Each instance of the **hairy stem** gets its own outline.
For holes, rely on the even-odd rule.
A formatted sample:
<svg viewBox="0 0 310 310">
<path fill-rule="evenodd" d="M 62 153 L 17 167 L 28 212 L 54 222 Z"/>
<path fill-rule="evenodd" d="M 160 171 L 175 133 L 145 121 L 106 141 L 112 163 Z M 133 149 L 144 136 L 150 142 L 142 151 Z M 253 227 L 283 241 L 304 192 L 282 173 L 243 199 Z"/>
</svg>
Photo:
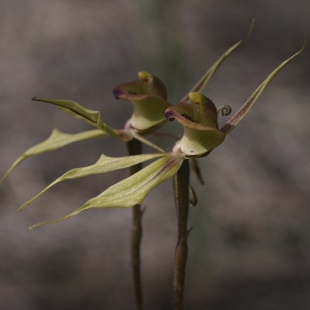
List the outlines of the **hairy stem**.
<svg viewBox="0 0 310 310">
<path fill-rule="evenodd" d="M 142 218 L 143 212 L 140 205 L 135 205 L 133 208 L 133 220 L 131 234 L 131 259 L 133 275 L 134 286 L 135 294 L 135 302 L 137 310 L 143 310 L 142 301 L 142 285 L 140 269 L 141 269 L 140 262 L 140 247 L 142 236 Z M 127 143 L 127 149 L 128 155 L 138 155 L 142 153 L 142 145 L 140 141 L 133 139 Z M 130 176 L 142 169 L 142 165 L 141 163 L 134 166 L 130 167 Z"/>
<path fill-rule="evenodd" d="M 175 310 L 183 310 L 183 296 L 184 292 L 185 272 L 188 250 L 187 244 L 187 240 L 188 232 L 187 227 L 189 204 L 189 164 L 188 160 L 184 160 L 183 164 L 175 176 L 174 175 L 173 183 L 176 209 L 178 226 L 178 240 L 175 251 L 174 272 L 174 288 Z"/>
</svg>

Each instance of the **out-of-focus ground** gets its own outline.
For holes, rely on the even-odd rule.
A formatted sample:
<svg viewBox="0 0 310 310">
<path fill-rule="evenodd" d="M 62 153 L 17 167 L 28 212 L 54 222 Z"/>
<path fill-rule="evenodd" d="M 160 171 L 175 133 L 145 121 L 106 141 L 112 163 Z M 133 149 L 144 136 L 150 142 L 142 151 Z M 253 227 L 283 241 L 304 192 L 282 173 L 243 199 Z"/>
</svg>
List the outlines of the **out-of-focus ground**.
<svg viewBox="0 0 310 310">
<path fill-rule="evenodd" d="M 168 87 L 170 103 L 176 103 L 216 59 L 247 32 L 253 17 L 257 19 L 252 37 L 224 63 L 204 93 L 218 105 L 230 104 L 235 112 L 272 70 L 301 47 L 303 33 L 310 35 L 310 1 L 255 1 L 203 0 L 181 1 L 138 1 L 0 0 L 0 174 L 4 173 L 11 163 L 29 147 L 47 138 L 54 127 L 69 133 L 90 129 L 88 125 L 69 117 L 53 106 L 31 101 L 32 96 L 72 99 L 94 110 L 100 110 L 105 121 L 115 128 L 121 128 L 130 115 L 131 104 L 114 100 L 111 90 L 115 84 L 135 79 L 138 71 L 147 70 L 162 78 Z M 310 193 L 309 189 L 310 127 L 310 66 L 308 46 L 304 53 L 285 68 L 264 93 L 247 119 L 226 139 L 225 143 L 200 162 L 206 184 L 202 186 L 193 178 L 199 201 L 198 207 L 191 209 L 190 224 L 194 228 L 189 238 L 189 255 L 185 293 L 186 309 L 265 309 L 310 309 Z M 57 151 L 28 159 L 17 168 L 0 190 L 0 310 L 57 309 L 134 309 L 128 249 L 132 210 L 113 209 L 87 211 L 68 221 L 27 232 L 27 227 L 38 222 L 59 217 L 73 211 L 83 203 L 126 175 L 126 171 L 63 183 L 52 189 L 21 214 L 16 214 L 17 208 L 56 178 L 71 168 L 94 163 L 102 153 L 112 156 L 125 155 L 125 146 L 110 139 L 77 143 Z M 176 221 L 171 187 L 168 182 L 151 192 L 145 202 L 144 233 L 142 252 L 144 293 L 146 309 L 171 309 L 173 304 L 172 283 L 173 252 L 176 241 Z M 165 131 L 182 130 L 177 124 L 171 122 Z M 165 148 L 170 149 L 170 141 L 163 141 Z"/>
</svg>

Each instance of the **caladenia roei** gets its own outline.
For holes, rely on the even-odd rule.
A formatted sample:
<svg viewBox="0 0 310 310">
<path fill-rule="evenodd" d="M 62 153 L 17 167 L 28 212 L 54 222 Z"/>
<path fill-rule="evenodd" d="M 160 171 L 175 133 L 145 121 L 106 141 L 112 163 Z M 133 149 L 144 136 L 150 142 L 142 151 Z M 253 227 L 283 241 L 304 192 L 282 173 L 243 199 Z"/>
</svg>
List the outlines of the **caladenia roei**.
<svg viewBox="0 0 310 310">
<path fill-rule="evenodd" d="M 109 136 L 127 144 L 130 156 L 122 157 L 111 157 L 103 155 L 92 165 L 70 170 L 58 178 L 39 193 L 20 207 L 19 212 L 48 190 L 59 183 L 67 180 L 80 178 L 91 175 L 104 173 L 126 168 L 137 167 L 130 176 L 108 188 L 99 195 L 86 202 L 75 211 L 58 219 L 42 222 L 30 227 L 29 230 L 48 224 L 56 223 L 72 217 L 86 210 L 94 208 L 134 208 L 141 205 L 150 191 L 170 178 L 174 179 L 175 202 L 178 220 L 178 240 L 175 259 L 174 276 L 175 309 L 182 309 L 185 270 L 187 251 L 187 218 L 190 199 L 189 166 L 187 161 L 206 156 L 214 149 L 224 142 L 226 137 L 247 115 L 265 89 L 281 69 L 304 50 L 306 41 L 298 52 L 279 65 L 259 86 L 244 104 L 230 119 L 225 125 L 219 128 L 218 120 L 221 115 L 229 115 L 231 111 L 230 106 L 217 107 L 211 100 L 202 94 L 203 90 L 222 63 L 231 53 L 247 39 L 252 30 L 253 23 L 247 36 L 238 42 L 224 53 L 211 67 L 191 90 L 175 105 L 171 105 L 167 100 L 167 91 L 165 86 L 159 78 L 145 71 L 139 72 L 137 80 L 118 85 L 112 90 L 115 98 L 130 101 L 133 105 L 133 113 L 122 129 L 114 129 L 102 121 L 100 112 L 89 110 L 71 100 L 60 100 L 32 98 L 36 101 L 53 104 L 72 117 L 83 120 L 96 128 L 76 134 L 67 134 L 55 129 L 47 140 L 29 149 L 16 160 L 2 179 L 2 183 L 15 167 L 27 157 L 58 149 L 71 143 L 85 140 L 105 137 Z M 155 132 L 167 122 L 175 120 L 183 126 L 183 136 L 171 148 L 171 152 L 164 152 L 161 147 L 146 139 L 145 135 Z M 150 154 L 141 154 L 141 144 L 135 152 L 130 146 L 133 141 L 139 141 L 154 148 L 158 152 Z M 154 161 L 141 170 L 139 164 L 152 160 Z M 140 220 L 142 215 L 140 211 Z"/>
<path fill-rule="evenodd" d="M 155 131 L 166 123 L 165 111 L 170 105 L 167 100 L 167 91 L 165 85 L 160 79 L 148 72 L 143 71 L 138 73 L 138 79 L 130 82 L 120 84 L 114 87 L 113 92 L 116 99 L 121 99 L 129 101 L 133 104 L 133 112 L 131 117 L 125 124 L 123 129 L 114 129 L 102 122 L 100 111 L 93 111 L 86 108 L 71 100 L 61 100 L 32 98 L 37 102 L 43 102 L 53 104 L 72 117 L 83 120 L 96 128 L 96 129 L 74 134 L 70 134 L 64 133 L 55 128 L 49 138 L 41 143 L 30 148 L 15 161 L 4 176 L 0 183 L 4 181 L 12 171 L 18 165 L 26 158 L 46 152 L 53 151 L 63 147 L 71 143 L 110 136 L 126 144 L 127 152 L 129 156 L 142 154 L 142 143 L 150 146 L 160 152 L 164 152 L 161 148 L 147 140 L 144 136 Z M 131 258 L 133 273 L 136 309 L 142 309 L 142 287 L 140 271 L 140 247 L 142 236 L 142 219 L 143 211 L 140 204 L 136 204 L 132 206 L 133 216 L 131 235 Z M 206 86 L 214 74 L 228 56 L 242 44 L 250 36 L 254 23 L 254 19 L 247 35 L 227 50 L 221 56 L 210 68 L 193 87 L 191 91 L 202 91 Z M 80 174 L 80 177 L 95 173 L 100 173 L 111 170 L 99 169 L 99 165 L 109 165 L 112 170 L 122 168 L 122 165 L 113 166 L 113 159 L 103 156 L 93 167 L 89 167 Z M 125 163 L 125 167 L 129 166 L 130 175 L 137 173 L 142 167 L 141 162 L 146 158 L 140 158 Z M 197 163 L 192 159 L 192 166 L 202 184 L 203 183 Z M 190 186 L 190 196 L 191 204 L 195 205 L 197 201 L 193 188 Z M 57 180 L 60 181 L 72 178 L 69 173 Z M 188 92 L 181 101 L 188 100 Z M 161 183 L 165 178 L 159 178 Z M 129 207 L 125 203 L 122 207 Z M 75 173 L 73 177 L 78 177 Z"/>
<path fill-rule="evenodd" d="M 252 108 L 265 89 L 281 69 L 304 50 L 306 42 L 305 41 L 302 49 L 279 65 L 263 82 L 254 92 L 240 109 L 231 118 L 226 124 L 219 129 L 217 121 L 219 113 L 226 113 L 227 107 L 217 109 L 211 100 L 198 92 L 192 92 L 188 95 L 190 103 L 181 102 L 180 104 L 170 106 L 165 110 L 164 115 L 168 120 L 176 120 L 183 126 L 184 130 L 183 136 L 174 146 L 172 151 L 115 158 L 102 155 L 98 161 L 93 165 L 81 168 L 72 169 L 57 179 L 36 196 L 21 206 L 19 210 L 23 209 L 49 189 L 57 184 L 66 180 L 79 178 L 94 174 L 99 174 L 130 167 L 139 163 L 155 159 L 157 160 L 150 164 L 135 174 L 113 185 L 98 196 L 88 201 L 73 213 L 59 219 L 40 223 L 29 228 L 32 229 L 44 225 L 61 221 L 69 218 L 85 210 L 93 208 L 127 208 L 143 202 L 149 191 L 161 183 L 167 180 L 176 174 L 183 161 L 189 158 L 202 157 L 208 155 L 211 151 L 222 143 L 227 135 L 242 121 Z"/>
<path fill-rule="evenodd" d="M 130 101 L 133 105 L 133 112 L 131 117 L 125 124 L 123 129 L 114 129 L 102 122 L 100 111 L 89 110 L 71 100 L 60 100 L 33 98 L 34 101 L 53 104 L 71 116 L 85 121 L 97 129 L 73 134 L 67 134 L 55 129 L 47 140 L 29 149 L 15 161 L 4 176 L 0 183 L 4 181 L 16 166 L 28 157 L 59 149 L 71 143 L 110 136 L 126 144 L 128 156 L 141 155 L 142 151 L 142 143 L 150 146 L 160 152 L 164 152 L 161 148 L 142 137 L 155 131 L 166 123 L 165 111 L 170 105 L 167 100 L 167 91 L 165 85 L 160 79 L 148 72 L 143 71 L 138 73 L 138 79 L 130 82 L 120 84 L 114 87 L 113 91 L 115 98 Z M 133 217 L 131 233 L 131 261 L 133 274 L 136 310 L 142 309 L 142 285 L 140 267 L 140 247 L 142 236 L 142 221 L 143 211 L 138 199 L 139 194 L 136 198 L 137 204 L 132 206 Z M 129 166 L 130 176 L 141 170 L 142 166 L 141 162 L 154 157 L 136 157 L 133 161 L 123 162 L 119 165 L 119 160 L 102 156 L 94 166 L 83 169 L 77 174 L 70 172 L 53 183 L 47 189 L 59 181 L 72 178 L 86 176 L 90 174 L 110 171 Z M 191 91 L 202 91 L 206 86 L 214 74 L 228 56 L 250 36 L 254 24 L 254 20 L 247 35 L 226 51 L 221 56 L 210 68 L 193 87 Z M 179 166 L 173 165 L 173 169 L 165 177 L 157 175 L 158 184 L 171 176 Z M 197 163 L 192 159 L 192 166 L 199 179 L 203 183 Z M 197 200 L 193 189 L 190 185 L 190 196 L 191 204 L 195 205 Z M 169 162 L 158 162 L 159 167 L 163 164 L 173 164 Z M 189 93 L 187 93 L 181 101 L 187 100 Z M 116 207 L 122 202 L 114 201 Z M 130 180 L 135 181 L 141 174 Z M 147 169 L 146 173 L 152 175 L 151 171 Z M 150 190 L 154 184 L 148 184 Z M 102 167 L 109 164 L 109 169 Z M 123 204 L 124 208 L 132 205 Z M 135 200 L 131 197 L 130 204 Z M 152 168 L 157 168 L 153 164 Z"/>
</svg>

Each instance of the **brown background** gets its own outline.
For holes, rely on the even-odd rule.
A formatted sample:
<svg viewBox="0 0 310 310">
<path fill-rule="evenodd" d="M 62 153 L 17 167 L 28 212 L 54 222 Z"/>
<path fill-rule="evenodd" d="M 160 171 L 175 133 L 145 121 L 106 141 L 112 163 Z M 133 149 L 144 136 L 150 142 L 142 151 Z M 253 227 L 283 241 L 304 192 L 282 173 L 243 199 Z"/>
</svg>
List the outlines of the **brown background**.
<svg viewBox="0 0 310 310">
<path fill-rule="evenodd" d="M 105 121 L 115 128 L 121 128 L 130 115 L 131 105 L 124 101 L 115 101 L 111 92 L 115 84 L 135 79 L 138 71 L 147 70 L 159 76 L 167 84 L 170 103 L 176 103 L 222 52 L 241 38 L 247 31 L 253 17 L 257 19 L 252 38 L 226 61 L 204 93 L 218 105 L 230 104 L 235 112 L 272 70 L 301 47 L 303 32 L 310 36 L 309 1 L 252 0 L 244 1 L 217 0 L 165 1 L 138 1 L 0 0 L 0 174 L 4 173 L 14 159 L 31 146 L 47 138 L 54 127 L 69 133 L 90 129 L 87 124 L 71 118 L 52 106 L 29 100 L 33 96 L 72 99 L 91 109 L 100 110 Z M 186 309 L 309 309 L 310 299 L 310 217 L 309 200 L 310 156 L 309 46 L 304 53 L 285 68 L 263 95 L 247 119 L 208 157 L 200 161 L 206 183 L 203 187 L 193 180 L 199 199 L 198 207 L 191 210 L 190 223 L 194 228 L 189 238 L 190 248 L 185 295 Z M 133 309 L 132 287 L 128 253 L 131 210 L 114 209 L 88 211 L 70 220 L 27 233 L 27 227 L 38 222 L 59 217 L 74 210 L 84 202 L 126 175 L 126 171 L 67 182 L 52 189 L 21 214 L 16 214 L 17 208 L 57 177 L 71 168 L 91 164 L 103 153 L 112 156 L 125 155 L 125 146 L 110 139 L 78 143 L 55 152 L 34 157 L 21 164 L 0 189 L 0 309 L 16 310 L 51 309 Z M 144 233 L 142 256 L 144 289 L 146 309 L 171 309 L 173 302 L 171 283 L 176 230 L 171 184 L 167 182 L 150 193 L 145 202 Z M 181 130 L 173 122 L 166 130 Z M 170 148 L 169 141 L 164 141 L 164 147 Z"/>
</svg>

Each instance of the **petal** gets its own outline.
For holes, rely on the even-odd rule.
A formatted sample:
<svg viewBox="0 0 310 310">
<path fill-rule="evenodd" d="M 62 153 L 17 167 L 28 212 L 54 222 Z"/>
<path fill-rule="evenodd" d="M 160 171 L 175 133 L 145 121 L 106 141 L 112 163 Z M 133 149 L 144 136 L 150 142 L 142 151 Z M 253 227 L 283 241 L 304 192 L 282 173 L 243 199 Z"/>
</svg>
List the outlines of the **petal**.
<svg viewBox="0 0 310 310">
<path fill-rule="evenodd" d="M 74 117 L 79 119 L 83 119 L 89 123 L 90 124 L 106 132 L 111 136 L 115 138 L 119 139 L 119 137 L 115 131 L 110 127 L 104 123 L 102 122 L 100 112 L 91 110 L 85 108 L 79 104 L 71 100 L 63 100 L 46 99 L 34 97 L 32 100 L 42 102 L 50 103 L 55 105 L 59 107 L 64 111 Z"/>
<path fill-rule="evenodd" d="M 130 208 L 137 204 L 141 205 L 148 193 L 156 186 L 172 177 L 179 169 L 183 161 L 181 154 L 177 153 L 166 153 L 164 157 L 158 160 L 131 176 L 122 181 L 115 184 L 98 196 L 88 201 L 73 213 L 58 219 L 37 224 L 29 228 L 30 230 L 44 225 L 58 222 L 72 217 L 85 210 L 93 208 Z"/>
<path fill-rule="evenodd" d="M 37 195 L 28 201 L 19 208 L 19 211 L 21 211 L 36 199 L 46 192 L 47 190 L 51 188 L 57 184 L 66 180 L 73 179 L 81 178 L 87 176 L 109 172 L 130 167 L 139 163 L 150 160 L 156 158 L 165 156 L 165 154 L 148 154 L 146 155 L 141 155 L 115 158 L 102 155 L 96 163 L 92 165 L 85 167 L 72 169 L 57 179 L 44 189 Z"/>
<path fill-rule="evenodd" d="M 305 36 L 304 35 L 304 40 L 302 48 L 296 53 L 292 56 L 280 64 L 265 80 L 255 91 L 245 103 L 236 113 L 221 129 L 221 131 L 225 132 L 227 134 L 230 132 L 243 120 L 253 107 L 257 100 L 269 84 L 276 76 L 289 62 L 302 53 L 306 45 L 307 40 Z"/>
<path fill-rule="evenodd" d="M 29 157 L 47 152 L 53 151 L 63 147 L 74 142 L 77 142 L 92 139 L 99 138 L 107 136 L 107 134 L 101 130 L 96 129 L 78 133 L 76 134 L 70 134 L 64 133 L 57 129 L 54 129 L 48 139 L 30 148 L 16 160 L 8 170 L 2 179 L 0 185 L 16 167 L 24 160 Z"/>
<path fill-rule="evenodd" d="M 130 134 L 136 139 L 146 145 L 147 145 L 152 148 L 160 152 L 164 153 L 165 151 L 161 148 L 155 144 L 145 138 L 144 137 L 133 130 L 130 130 Z"/>
<path fill-rule="evenodd" d="M 181 102 L 188 102 L 189 98 L 189 94 L 192 92 L 202 92 L 205 88 L 211 79 L 213 75 L 229 55 L 243 43 L 246 41 L 251 34 L 254 26 L 254 22 L 255 20 L 253 18 L 249 31 L 245 37 L 230 48 L 217 60 L 203 76 L 197 83 L 180 101 Z"/>
</svg>

